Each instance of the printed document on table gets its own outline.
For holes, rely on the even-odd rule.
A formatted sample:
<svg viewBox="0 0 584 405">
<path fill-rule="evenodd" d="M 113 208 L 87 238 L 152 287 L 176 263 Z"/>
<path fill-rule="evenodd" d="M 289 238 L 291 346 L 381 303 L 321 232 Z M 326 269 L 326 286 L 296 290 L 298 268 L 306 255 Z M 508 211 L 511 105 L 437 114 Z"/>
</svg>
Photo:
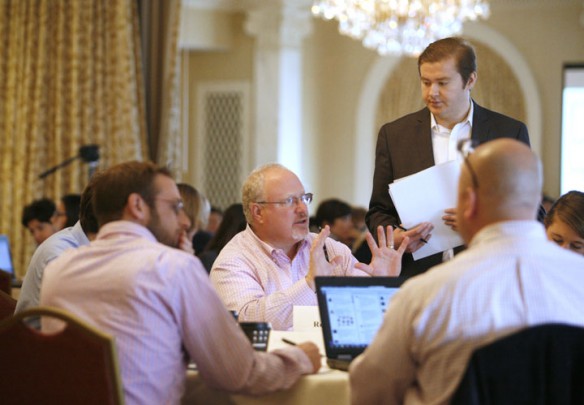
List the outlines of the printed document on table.
<svg viewBox="0 0 584 405">
<path fill-rule="evenodd" d="M 422 222 L 431 222 L 434 226 L 432 236 L 424 246 L 413 253 L 414 261 L 461 245 L 463 242 L 459 234 L 444 224 L 442 218 L 445 209 L 456 207 L 458 178 L 460 173 L 460 161 L 455 160 L 434 166 L 412 175 L 397 180 L 389 186 L 389 192 L 404 227 L 408 229 L 416 226 Z"/>
</svg>

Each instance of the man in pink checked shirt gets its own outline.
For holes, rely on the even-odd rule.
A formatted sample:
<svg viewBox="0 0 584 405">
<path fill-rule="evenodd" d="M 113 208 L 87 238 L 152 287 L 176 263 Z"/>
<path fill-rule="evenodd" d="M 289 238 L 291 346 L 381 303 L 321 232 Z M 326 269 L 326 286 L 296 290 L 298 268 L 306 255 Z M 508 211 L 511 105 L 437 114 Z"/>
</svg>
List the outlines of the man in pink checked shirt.
<svg viewBox="0 0 584 405">
<path fill-rule="evenodd" d="M 48 265 L 45 271 L 41 291 L 41 305 L 65 309 L 101 330 L 115 337 L 118 353 L 124 395 L 126 404 L 179 404 L 183 392 L 188 357 L 195 362 L 202 380 L 211 387 L 240 393 L 261 394 L 292 386 L 301 375 L 317 372 L 321 360 L 316 345 L 308 343 L 269 353 L 255 352 L 241 329 L 223 305 L 209 282 L 207 274 L 199 260 L 191 254 L 178 250 L 184 230 L 181 224 L 182 202 L 178 188 L 167 170 L 142 162 L 127 162 L 96 174 L 92 203 L 100 228 L 96 240 L 85 246 L 67 251 Z M 63 326 L 44 318 L 42 322 L 43 331 L 54 331 Z"/>
<path fill-rule="evenodd" d="M 275 330 L 287 330 L 292 328 L 292 313 L 294 305 L 317 305 L 314 282 L 315 276 L 322 275 L 349 276 L 396 276 L 401 272 L 401 258 L 407 243 L 394 251 L 392 227 L 387 228 L 387 241 L 382 227 L 378 228 L 379 248 L 370 235 L 366 238 L 374 256 L 370 265 L 358 263 L 347 246 L 339 242 L 327 238 L 329 231 L 327 226 L 318 236 L 309 232 L 308 204 L 312 201 L 312 194 L 306 192 L 301 182 L 295 174 L 280 164 L 267 164 L 256 169 L 249 175 L 242 188 L 242 203 L 248 226 L 225 246 L 215 261 L 210 275 L 212 282 L 228 309 L 238 312 L 240 321 L 269 321 Z M 311 247 L 314 243 L 314 255 L 311 264 Z"/>
</svg>

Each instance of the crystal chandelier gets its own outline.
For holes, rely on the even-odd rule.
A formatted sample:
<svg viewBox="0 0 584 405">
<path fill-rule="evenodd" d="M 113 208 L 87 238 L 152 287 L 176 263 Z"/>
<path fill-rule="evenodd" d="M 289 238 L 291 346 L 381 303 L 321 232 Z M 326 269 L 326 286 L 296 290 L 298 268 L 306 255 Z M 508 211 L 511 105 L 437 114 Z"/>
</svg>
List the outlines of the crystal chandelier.
<svg viewBox="0 0 584 405">
<path fill-rule="evenodd" d="M 395 54 L 419 55 L 429 43 L 439 39 L 460 34 L 463 22 L 467 20 L 475 20 L 480 17 L 488 18 L 490 12 L 488 0 L 314 0 L 311 13 L 326 20 L 338 19 L 340 33 L 362 41 L 365 47 L 376 50 L 380 55 Z"/>
</svg>

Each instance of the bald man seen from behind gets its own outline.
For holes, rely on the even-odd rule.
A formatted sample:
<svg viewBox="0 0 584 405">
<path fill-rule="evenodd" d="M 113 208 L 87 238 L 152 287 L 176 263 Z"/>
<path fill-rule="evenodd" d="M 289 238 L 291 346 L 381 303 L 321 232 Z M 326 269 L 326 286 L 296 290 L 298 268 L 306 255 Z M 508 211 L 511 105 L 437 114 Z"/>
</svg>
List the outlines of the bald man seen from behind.
<svg viewBox="0 0 584 405">
<path fill-rule="evenodd" d="M 534 219 L 539 205 L 542 184 L 541 163 L 528 146 L 512 139 L 497 139 L 481 145 L 473 152 L 466 149 L 459 182 L 456 214 L 459 232 L 468 248 L 450 261 L 431 268 L 427 273 L 410 279 L 393 298 L 385 315 L 384 322 L 375 339 L 365 352 L 352 363 L 350 370 L 352 404 L 448 404 L 461 379 L 473 350 L 526 327 L 546 323 L 561 323 L 584 326 L 584 257 L 566 250 L 547 240 L 543 226 Z"/>
</svg>

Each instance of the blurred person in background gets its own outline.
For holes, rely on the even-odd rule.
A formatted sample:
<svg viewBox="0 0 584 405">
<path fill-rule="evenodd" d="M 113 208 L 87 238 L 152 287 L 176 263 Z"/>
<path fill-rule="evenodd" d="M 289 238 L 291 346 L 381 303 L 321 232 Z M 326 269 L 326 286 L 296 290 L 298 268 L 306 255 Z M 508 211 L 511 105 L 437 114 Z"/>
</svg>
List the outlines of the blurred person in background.
<svg viewBox="0 0 584 405">
<path fill-rule="evenodd" d="M 584 255 L 584 193 L 579 191 L 570 191 L 559 198 L 551 207 L 544 220 L 544 224 L 546 228 L 546 233 L 549 240 L 553 241 L 562 247 L 583 255 Z"/>
<path fill-rule="evenodd" d="M 55 222 L 56 220 L 56 205 L 51 199 L 45 198 L 35 200 L 23 209 L 21 222 L 24 227 L 28 229 L 30 233 L 33 237 L 37 245 L 39 245 L 54 233 L 61 229 Z"/>
<path fill-rule="evenodd" d="M 340 199 L 334 198 L 333 198 L 322 201 L 318 207 L 315 216 L 315 224 L 321 229 L 328 225 L 330 229 L 330 237 L 350 247 L 351 247 L 355 238 L 355 234 L 352 219 L 352 209 L 350 205 Z"/>
<path fill-rule="evenodd" d="M 93 181 L 91 180 L 79 197 L 78 212 L 79 219 L 73 226 L 67 227 L 53 234 L 38 246 L 30 261 L 22 286 L 15 311 L 15 314 L 39 305 L 41 285 L 45 268 L 52 261 L 61 255 L 64 251 L 82 246 L 88 245 L 95 237 L 98 231 L 98 223 L 93 211 L 92 201 L 93 191 Z M 27 322 L 32 326 L 36 328 L 40 328 L 40 321 L 37 317 Z"/>
<path fill-rule="evenodd" d="M 185 237 L 188 243 L 181 243 L 181 249 L 195 254 L 198 252 L 195 246 L 195 236 L 206 224 L 209 213 L 209 203 L 202 193 L 192 186 L 186 183 L 178 183 L 177 186 L 184 205 L 183 214 L 188 218 L 188 225 L 186 228 L 186 235 Z"/>
<path fill-rule="evenodd" d="M 360 262 L 365 263 L 370 263 L 372 256 L 371 251 L 366 241 L 366 235 L 368 232 L 367 226 L 365 220 L 367 209 L 363 207 L 352 207 L 352 219 L 354 230 L 354 240 L 352 246 L 352 252 L 355 258 Z"/>
<path fill-rule="evenodd" d="M 218 255 L 225 245 L 237 234 L 245 229 L 247 224 L 243 210 L 242 204 L 238 203 L 237 204 L 233 204 L 226 209 L 219 227 L 199 257 L 208 273 L 210 273 L 213 264 Z"/>
<path fill-rule="evenodd" d="M 223 211 L 218 207 L 214 206 L 211 206 L 211 208 L 206 229 L 205 230 L 211 234 L 214 234 L 218 229 L 220 225 L 224 215 Z"/>
<path fill-rule="evenodd" d="M 62 197 L 57 203 L 56 207 L 54 224 L 55 224 L 57 228 L 62 229 L 74 226 L 79 219 L 80 214 L 80 210 L 81 196 L 78 194 L 67 194 Z"/>
</svg>

